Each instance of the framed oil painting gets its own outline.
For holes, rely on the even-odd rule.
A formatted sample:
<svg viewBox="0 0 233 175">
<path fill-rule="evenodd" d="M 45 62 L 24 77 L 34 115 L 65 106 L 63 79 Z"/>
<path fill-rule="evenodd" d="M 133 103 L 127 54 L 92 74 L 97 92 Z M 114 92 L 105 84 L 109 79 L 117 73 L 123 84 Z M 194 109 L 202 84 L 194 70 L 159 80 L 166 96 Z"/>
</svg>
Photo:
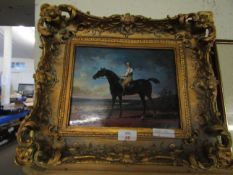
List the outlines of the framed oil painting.
<svg viewBox="0 0 233 175">
<path fill-rule="evenodd" d="M 75 53 L 75 65 L 71 100 L 70 125 L 87 126 L 125 127 L 154 128 L 179 128 L 179 107 L 177 86 L 175 56 L 174 50 L 170 49 L 143 49 L 121 48 L 76 47 Z M 128 83 L 128 76 L 131 80 Z"/>
<path fill-rule="evenodd" d="M 35 76 L 35 99 L 33 110 L 22 122 L 17 135 L 18 146 L 16 152 L 16 163 L 25 167 L 25 171 L 29 174 L 59 173 L 63 174 L 87 172 L 103 174 L 107 171 L 111 173 L 151 174 L 151 172 L 207 173 L 228 174 L 233 166 L 233 161 L 231 149 L 231 137 L 227 128 L 223 102 L 219 102 L 222 96 L 220 75 L 216 67 L 216 55 L 211 51 L 214 45 L 216 32 L 211 12 L 201 12 L 179 15 L 159 20 L 152 19 L 138 15 L 113 15 L 109 17 L 97 17 L 80 11 L 69 5 L 57 5 L 43 4 L 41 8 L 40 17 L 37 28 L 40 35 L 42 54 Z"/>
<path fill-rule="evenodd" d="M 96 133 L 106 135 L 118 134 L 119 128 L 137 130 L 139 138 L 142 135 L 152 136 L 152 129 L 164 129 L 174 133 L 176 137 L 186 137 L 190 135 L 190 122 L 187 91 L 187 81 L 181 81 L 186 79 L 187 73 L 185 70 L 185 65 L 183 52 L 179 41 L 174 41 L 162 40 L 160 41 L 144 39 L 131 39 L 135 42 L 130 44 L 128 39 L 123 39 L 113 45 L 110 39 L 106 38 L 96 38 L 94 43 L 91 38 L 85 37 L 81 37 L 69 42 L 67 49 L 71 53 L 66 56 L 68 63 L 69 70 L 65 71 L 63 76 L 72 75 L 71 79 L 67 78 L 66 82 L 61 91 L 61 104 L 60 111 L 65 111 L 64 116 L 62 113 L 60 125 L 62 129 L 60 133 L 67 134 L 73 133 L 77 130 L 76 135 L 92 135 Z M 183 93 L 183 97 L 178 95 Z M 145 42 L 144 45 L 139 43 Z M 104 44 L 101 42 L 105 40 Z"/>
</svg>

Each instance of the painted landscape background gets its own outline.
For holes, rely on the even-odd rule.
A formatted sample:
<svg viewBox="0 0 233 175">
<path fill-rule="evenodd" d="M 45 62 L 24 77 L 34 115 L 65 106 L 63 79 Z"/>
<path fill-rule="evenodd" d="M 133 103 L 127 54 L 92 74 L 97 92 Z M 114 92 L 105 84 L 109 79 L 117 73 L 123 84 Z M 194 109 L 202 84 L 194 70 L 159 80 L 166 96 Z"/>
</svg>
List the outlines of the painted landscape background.
<svg viewBox="0 0 233 175">
<path fill-rule="evenodd" d="M 177 96 L 176 75 L 174 54 L 173 50 L 163 49 L 132 49 L 110 48 L 82 47 L 77 47 L 76 50 L 75 65 L 71 103 L 70 125 L 89 126 L 124 127 L 135 127 L 158 128 L 179 128 L 179 105 Z M 152 84 L 153 90 L 152 95 L 153 101 L 153 105 L 147 101 L 147 110 L 145 118 L 141 120 L 142 109 L 142 105 L 138 95 L 124 96 L 122 105 L 123 111 L 122 116 L 119 118 L 119 108 L 118 101 L 116 102 L 113 112 L 111 109 L 111 97 L 108 82 L 106 78 L 100 78 L 95 80 L 91 77 L 100 69 L 103 68 L 109 69 L 116 73 L 119 76 L 124 75 L 126 70 L 125 63 L 126 61 L 130 62 L 134 68 L 133 76 L 134 80 L 139 79 L 157 78 L 160 82 L 160 84 Z M 153 111 L 156 111 L 156 115 L 153 117 Z"/>
</svg>

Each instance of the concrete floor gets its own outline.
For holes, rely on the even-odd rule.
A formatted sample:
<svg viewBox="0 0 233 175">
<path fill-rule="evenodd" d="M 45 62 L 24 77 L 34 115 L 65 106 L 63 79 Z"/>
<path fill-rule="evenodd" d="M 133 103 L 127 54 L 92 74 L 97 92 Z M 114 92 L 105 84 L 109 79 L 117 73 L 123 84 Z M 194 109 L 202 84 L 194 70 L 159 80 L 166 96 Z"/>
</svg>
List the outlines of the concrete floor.
<svg viewBox="0 0 233 175">
<path fill-rule="evenodd" d="M 0 148 L 0 174 L 3 175 L 22 175 L 24 174 L 21 167 L 18 166 L 14 163 L 15 151 L 17 143 L 16 141 L 13 141 L 1 147 Z"/>
</svg>

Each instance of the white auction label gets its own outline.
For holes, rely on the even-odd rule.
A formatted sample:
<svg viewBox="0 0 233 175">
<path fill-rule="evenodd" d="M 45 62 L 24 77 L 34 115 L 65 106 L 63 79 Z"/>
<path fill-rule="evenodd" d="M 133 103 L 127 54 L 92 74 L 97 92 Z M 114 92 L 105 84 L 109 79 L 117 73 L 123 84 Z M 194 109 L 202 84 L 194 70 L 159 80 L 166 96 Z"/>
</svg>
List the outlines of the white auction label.
<svg viewBox="0 0 233 175">
<path fill-rule="evenodd" d="M 131 130 L 119 130 L 118 133 L 118 140 L 121 141 L 136 141 L 137 139 L 137 131 Z"/>
<path fill-rule="evenodd" d="M 161 129 L 153 128 L 153 136 L 161 137 L 174 138 L 175 138 L 175 131 L 172 129 Z"/>
</svg>

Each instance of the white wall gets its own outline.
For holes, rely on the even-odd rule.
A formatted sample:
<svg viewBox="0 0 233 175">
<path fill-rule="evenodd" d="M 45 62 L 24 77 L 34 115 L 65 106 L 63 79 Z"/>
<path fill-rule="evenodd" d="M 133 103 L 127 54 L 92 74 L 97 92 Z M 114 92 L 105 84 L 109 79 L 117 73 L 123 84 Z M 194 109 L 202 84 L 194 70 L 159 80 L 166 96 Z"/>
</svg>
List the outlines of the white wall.
<svg viewBox="0 0 233 175">
<path fill-rule="evenodd" d="M 25 64 L 25 69 L 24 69 L 21 71 L 12 71 L 11 80 L 11 87 L 13 91 L 17 91 L 18 89 L 18 85 L 19 83 L 30 84 L 34 84 L 34 82 L 33 75 L 35 71 L 34 70 L 34 60 L 30 58 L 12 58 L 12 62 L 24 62 Z"/>
<path fill-rule="evenodd" d="M 233 73 L 232 69 L 233 65 L 233 45 L 227 44 L 218 44 L 217 47 L 218 56 L 221 58 L 220 63 L 220 67 L 222 79 L 223 87 L 223 93 L 225 104 L 225 109 L 228 121 L 228 123 L 229 129 L 232 135 L 232 140 L 233 138 L 233 97 L 232 93 L 233 87 Z"/>
<path fill-rule="evenodd" d="M 2 71 L 2 62 L 3 58 L 1 56 L 0 58 L 0 74 Z"/>
<path fill-rule="evenodd" d="M 34 59 L 30 58 L 12 58 L 12 62 L 24 62 L 25 64 L 25 69 L 24 69 L 20 71 L 11 71 L 11 91 L 17 91 L 18 89 L 18 85 L 19 83 L 30 84 L 34 84 L 34 82 L 33 75 L 35 71 L 34 66 Z M 2 58 L 0 58 L 0 74 L 2 71 Z"/>
</svg>

